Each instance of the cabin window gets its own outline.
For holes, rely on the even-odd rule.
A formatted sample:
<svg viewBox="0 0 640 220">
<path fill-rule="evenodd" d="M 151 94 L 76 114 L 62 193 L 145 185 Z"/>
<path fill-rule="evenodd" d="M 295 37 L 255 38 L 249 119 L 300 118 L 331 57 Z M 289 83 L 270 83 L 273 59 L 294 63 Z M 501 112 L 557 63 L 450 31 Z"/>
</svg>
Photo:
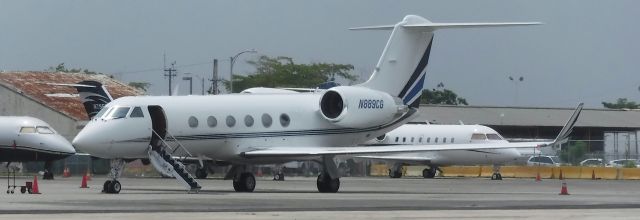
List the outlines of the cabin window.
<svg viewBox="0 0 640 220">
<path fill-rule="evenodd" d="M 418 141 L 420 143 L 422 143 L 423 138 L 421 136 Z"/>
<path fill-rule="evenodd" d="M 414 141 L 414 137 L 411 137 L 411 143 L 415 142 Z"/>
<path fill-rule="evenodd" d="M 261 118 L 263 126 L 267 128 L 268 128 L 272 125 L 272 121 L 273 121 L 271 116 L 268 114 L 264 113 Z"/>
<path fill-rule="evenodd" d="M 280 115 L 280 123 L 282 127 L 288 127 L 290 123 L 290 119 L 289 115 L 288 115 L 284 113 Z"/>
<path fill-rule="evenodd" d="M 112 111 L 110 118 L 115 119 L 125 118 L 127 114 L 129 111 L 130 107 L 117 107 L 119 108 L 114 108 L 116 109 Z"/>
<path fill-rule="evenodd" d="M 445 136 L 443 139 L 443 143 L 446 143 L 447 142 L 447 138 Z"/>
<path fill-rule="evenodd" d="M 246 115 L 244 119 L 245 125 L 246 127 L 250 127 L 253 126 L 254 122 L 254 118 L 250 115 Z"/>
<path fill-rule="evenodd" d="M 490 140 L 502 140 L 502 138 L 497 134 L 493 133 L 489 133 L 488 135 L 487 133 L 487 138 Z"/>
<path fill-rule="evenodd" d="M 196 128 L 198 125 L 198 119 L 194 116 L 190 116 L 188 120 L 188 123 L 191 128 Z"/>
<path fill-rule="evenodd" d="M 33 127 L 21 127 L 20 132 L 21 133 L 35 133 L 36 131 L 37 130 Z"/>
<path fill-rule="evenodd" d="M 104 107 L 93 117 L 96 118 L 100 118 L 104 115 L 106 115 L 104 114 L 108 112 L 113 108 L 104 108 Z"/>
<path fill-rule="evenodd" d="M 452 136 L 451 141 L 451 143 L 454 143 L 454 139 L 455 140 Z"/>
<path fill-rule="evenodd" d="M 486 140 L 486 138 L 485 134 L 479 133 L 475 133 L 473 134 L 472 135 L 471 140 Z"/>
<path fill-rule="evenodd" d="M 403 137 L 402 141 L 403 139 L 403 143 L 406 142 L 406 137 Z"/>
<path fill-rule="evenodd" d="M 144 117 L 143 112 L 140 107 L 135 107 L 132 111 L 129 117 L 132 118 L 140 118 Z"/>
<path fill-rule="evenodd" d="M 207 125 L 210 127 L 216 127 L 217 125 L 217 119 L 213 116 L 209 116 L 207 119 Z"/>
<path fill-rule="evenodd" d="M 434 141 L 434 143 L 438 143 L 438 137 L 436 137 Z"/>
<path fill-rule="evenodd" d="M 427 139 L 427 143 L 430 143 L 431 138 L 429 136 Z"/>
<path fill-rule="evenodd" d="M 46 126 L 37 126 L 36 129 L 39 134 L 54 134 L 54 131 L 48 127 Z"/>
<path fill-rule="evenodd" d="M 226 119 L 226 125 L 229 127 L 234 127 L 236 122 L 235 118 L 232 116 L 227 116 Z"/>
<path fill-rule="evenodd" d="M 386 134 L 382 134 L 384 135 L 381 135 L 375 138 L 379 141 L 383 141 L 386 137 Z"/>
<path fill-rule="evenodd" d="M 399 140 L 399 137 L 396 137 L 395 140 L 396 144 Z"/>
</svg>

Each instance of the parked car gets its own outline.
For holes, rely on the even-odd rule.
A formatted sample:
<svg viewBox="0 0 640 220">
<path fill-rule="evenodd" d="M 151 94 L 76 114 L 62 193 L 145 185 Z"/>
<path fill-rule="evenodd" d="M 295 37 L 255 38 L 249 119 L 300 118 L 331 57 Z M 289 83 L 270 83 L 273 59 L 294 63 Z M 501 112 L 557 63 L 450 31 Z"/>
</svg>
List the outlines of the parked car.
<svg viewBox="0 0 640 220">
<path fill-rule="evenodd" d="M 528 159 L 527 164 L 529 166 L 560 166 L 560 161 L 558 157 L 556 156 L 532 156 Z"/>
<path fill-rule="evenodd" d="M 640 167 L 639 165 L 640 165 L 639 161 L 635 159 L 620 159 L 616 160 L 613 160 L 608 163 L 607 166 L 612 167 Z M 628 166 L 624 166 L 628 164 L 630 165 Z"/>
<path fill-rule="evenodd" d="M 581 166 L 596 167 L 600 167 L 605 166 L 605 163 L 603 159 L 597 158 L 588 158 L 590 159 L 586 159 L 581 162 L 580 163 Z"/>
</svg>

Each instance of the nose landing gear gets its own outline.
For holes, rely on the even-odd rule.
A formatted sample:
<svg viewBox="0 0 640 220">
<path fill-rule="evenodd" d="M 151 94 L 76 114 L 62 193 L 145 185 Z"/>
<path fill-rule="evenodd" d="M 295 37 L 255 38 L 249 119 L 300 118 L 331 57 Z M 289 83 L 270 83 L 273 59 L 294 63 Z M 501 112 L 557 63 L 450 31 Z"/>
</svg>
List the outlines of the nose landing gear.
<svg viewBox="0 0 640 220">
<path fill-rule="evenodd" d="M 124 170 L 125 162 L 123 159 L 112 159 L 110 163 L 111 165 L 111 170 L 109 174 L 109 178 L 112 180 L 108 180 L 103 184 L 103 188 L 102 192 L 104 193 L 113 194 L 117 194 L 119 193 L 121 189 L 121 185 L 119 181 L 117 180 L 121 175 Z"/>
</svg>

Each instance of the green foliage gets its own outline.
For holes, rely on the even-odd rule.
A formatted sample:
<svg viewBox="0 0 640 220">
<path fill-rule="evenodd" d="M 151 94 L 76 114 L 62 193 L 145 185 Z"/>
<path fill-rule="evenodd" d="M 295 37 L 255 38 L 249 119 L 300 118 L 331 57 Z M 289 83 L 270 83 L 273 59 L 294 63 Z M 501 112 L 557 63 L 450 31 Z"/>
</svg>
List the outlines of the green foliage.
<svg viewBox="0 0 640 220">
<path fill-rule="evenodd" d="M 626 168 L 637 168 L 636 163 L 632 160 L 627 160 L 629 161 L 625 161 L 623 167 Z"/>
<path fill-rule="evenodd" d="M 349 73 L 355 68 L 349 64 L 318 63 L 304 64 L 298 64 L 294 63 L 293 59 L 288 57 L 274 57 L 262 56 L 256 60 L 248 61 L 249 64 L 255 66 L 256 72 L 247 76 L 234 74 L 233 81 L 233 92 L 239 92 L 248 88 L 257 87 L 273 87 L 315 88 L 319 84 L 327 81 L 334 76 L 338 76 L 348 80 L 355 81 L 357 77 Z M 226 89 L 229 89 L 229 82 L 225 82 Z"/>
<path fill-rule="evenodd" d="M 151 84 L 146 82 L 129 82 L 128 85 L 132 87 L 140 89 L 146 92 L 148 88 Z"/>
<path fill-rule="evenodd" d="M 436 104 L 459 105 L 468 105 L 467 100 L 459 96 L 454 92 L 450 90 L 446 89 L 438 90 L 434 89 L 430 90 L 426 89 L 427 90 L 423 90 L 421 98 L 421 103 L 428 104 Z"/>
<path fill-rule="evenodd" d="M 579 165 L 579 164 L 583 159 L 584 161 L 585 156 L 587 153 L 587 145 L 585 142 L 581 141 L 576 141 L 574 142 L 570 142 L 569 146 L 565 149 L 558 152 L 558 154 L 561 160 L 572 164 L 573 165 Z"/>
<path fill-rule="evenodd" d="M 636 109 L 640 108 L 640 104 L 637 103 L 633 101 L 628 101 L 628 99 L 626 98 L 618 98 L 616 102 L 617 103 L 602 102 L 602 103 L 605 108 L 614 109 Z"/>
<path fill-rule="evenodd" d="M 64 63 L 61 63 L 54 67 L 52 66 L 47 69 L 47 71 L 56 72 L 75 73 L 81 73 L 93 75 L 95 74 L 99 74 L 106 75 L 106 74 L 98 72 L 87 70 L 89 69 L 85 69 L 77 68 L 67 69 Z"/>
</svg>

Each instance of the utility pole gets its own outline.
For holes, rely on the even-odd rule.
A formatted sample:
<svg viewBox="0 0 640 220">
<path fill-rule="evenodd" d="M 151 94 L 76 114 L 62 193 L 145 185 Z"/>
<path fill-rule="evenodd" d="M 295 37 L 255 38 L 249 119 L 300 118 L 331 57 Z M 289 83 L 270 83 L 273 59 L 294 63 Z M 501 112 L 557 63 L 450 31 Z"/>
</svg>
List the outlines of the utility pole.
<svg viewBox="0 0 640 220">
<path fill-rule="evenodd" d="M 172 94 L 172 78 L 177 76 L 178 75 L 174 73 L 176 72 L 175 66 L 176 62 L 175 61 L 171 63 L 171 67 L 170 68 L 166 68 L 166 64 L 163 65 L 165 74 L 164 73 L 165 78 L 168 77 L 169 81 L 169 96 L 173 95 Z M 166 57 L 167 56 L 163 55 L 164 62 L 166 62 Z"/>
<path fill-rule="evenodd" d="M 219 79 L 218 72 L 218 60 L 213 58 L 212 80 L 211 78 L 211 92 L 209 93 L 216 95 L 219 93 L 218 84 Z"/>
</svg>

